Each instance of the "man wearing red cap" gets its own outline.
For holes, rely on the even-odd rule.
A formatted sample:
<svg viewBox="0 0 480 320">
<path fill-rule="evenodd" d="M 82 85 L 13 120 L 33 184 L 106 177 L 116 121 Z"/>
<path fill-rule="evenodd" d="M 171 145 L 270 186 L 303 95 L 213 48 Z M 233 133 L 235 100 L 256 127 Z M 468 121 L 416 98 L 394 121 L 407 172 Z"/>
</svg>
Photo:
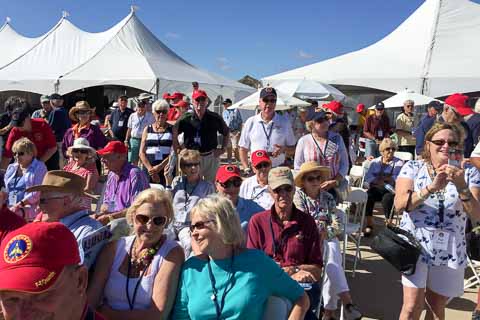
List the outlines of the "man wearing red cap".
<svg viewBox="0 0 480 320">
<path fill-rule="evenodd" d="M 220 115 L 207 109 L 207 102 L 208 97 L 205 91 L 201 90 L 196 90 L 193 95 L 194 107 L 194 112 L 190 113 L 185 113 L 177 122 L 173 131 L 173 143 L 178 146 L 178 135 L 184 132 L 184 146 L 188 149 L 200 150 L 201 158 L 201 169 L 205 180 L 213 182 L 219 165 L 219 157 L 224 153 L 229 142 L 229 129 Z M 223 136 L 221 149 L 217 148 L 218 144 L 217 132 Z"/>
<path fill-rule="evenodd" d="M 349 150 L 350 142 L 350 132 L 348 128 L 347 120 L 344 115 L 344 108 L 343 104 L 339 102 L 334 100 L 323 106 L 328 117 L 326 118 L 330 120 L 330 125 L 329 130 L 337 133 L 341 135 L 345 145 L 346 149 Z M 349 162 L 352 160 L 348 157 Z"/>
<path fill-rule="evenodd" d="M 251 153 L 251 162 L 254 174 L 256 174 L 244 180 L 240 188 L 239 196 L 245 199 L 253 200 L 255 202 L 266 210 L 270 209 L 273 203 L 273 199 L 268 191 L 268 174 L 272 167 L 270 158 L 265 150 L 256 150 Z"/>
<path fill-rule="evenodd" d="M 178 109 L 178 108 L 177 104 L 182 101 L 183 101 L 184 94 L 179 92 L 175 92 L 170 96 L 169 97 L 170 101 L 169 102 L 171 107 L 170 108 L 167 114 L 167 121 L 173 122 L 174 123 L 180 116 L 181 115 Z"/>
<path fill-rule="evenodd" d="M 148 179 L 145 173 L 141 169 L 127 162 L 127 149 L 123 142 L 117 141 L 111 141 L 102 149 L 96 152 L 101 156 L 101 160 L 109 171 L 106 183 L 106 188 L 102 205 L 101 210 L 102 215 L 98 217 L 99 221 L 105 224 L 114 219 L 124 217 L 127 209 L 130 206 L 137 194 L 149 187 Z"/>
<path fill-rule="evenodd" d="M 218 169 L 216 177 L 216 188 L 219 194 L 224 196 L 231 200 L 239 216 L 242 228 L 245 232 L 250 219 L 254 214 L 266 210 L 252 200 L 245 199 L 239 196 L 239 192 L 242 181 L 239 167 L 232 165 L 223 165 Z"/>
<path fill-rule="evenodd" d="M 82 265 L 76 240 L 73 234 L 61 223 L 51 223 L 40 222 L 28 224 L 10 233 L 0 245 L 0 301 L 3 312 L 6 319 L 34 319 L 71 320 L 104 319 L 101 315 L 88 308 L 86 290 L 88 282 L 88 270 Z"/>
</svg>

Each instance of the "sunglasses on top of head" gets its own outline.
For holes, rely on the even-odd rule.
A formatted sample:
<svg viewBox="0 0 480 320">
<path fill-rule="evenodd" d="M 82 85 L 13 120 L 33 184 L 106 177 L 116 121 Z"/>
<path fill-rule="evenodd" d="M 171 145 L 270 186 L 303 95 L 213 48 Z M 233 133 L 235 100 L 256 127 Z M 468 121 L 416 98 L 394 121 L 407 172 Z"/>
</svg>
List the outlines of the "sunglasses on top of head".
<svg viewBox="0 0 480 320">
<path fill-rule="evenodd" d="M 229 188 L 233 187 L 238 188 L 240 187 L 242 183 L 241 179 L 230 179 L 224 183 L 217 181 L 221 187 L 222 186 L 224 188 Z"/>
<path fill-rule="evenodd" d="M 167 218 L 164 216 L 159 216 L 151 217 L 141 214 L 136 214 L 135 217 L 135 221 L 140 224 L 142 225 L 146 225 L 150 220 L 154 225 L 159 226 L 165 225 L 166 221 L 167 223 Z"/>
</svg>

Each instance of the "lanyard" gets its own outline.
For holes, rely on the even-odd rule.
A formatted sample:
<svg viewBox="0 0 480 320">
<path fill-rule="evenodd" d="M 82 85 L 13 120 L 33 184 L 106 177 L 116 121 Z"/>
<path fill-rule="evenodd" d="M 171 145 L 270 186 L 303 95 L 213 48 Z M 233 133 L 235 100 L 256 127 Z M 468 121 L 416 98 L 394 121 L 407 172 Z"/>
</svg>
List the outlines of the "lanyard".
<svg viewBox="0 0 480 320">
<path fill-rule="evenodd" d="M 445 189 L 435 193 L 436 196 L 438 201 L 438 211 L 440 223 L 443 227 L 444 218 L 445 204 L 444 206 L 445 196 Z M 432 181 L 432 183 L 435 178 L 436 174 L 435 170 L 432 165 L 431 167 L 433 174 L 433 178 L 430 174 L 430 171 L 428 165 L 427 167 L 427 172 L 429 175 Z"/>
<path fill-rule="evenodd" d="M 270 128 L 268 134 L 263 122 L 261 122 L 262 128 L 264 132 L 265 136 L 267 140 L 267 149 L 271 148 L 270 147 L 270 139 L 273 131 L 274 123 L 272 120 Z"/>
<path fill-rule="evenodd" d="M 141 129 L 143 122 L 146 116 L 146 114 L 141 118 L 142 119 L 138 118 L 139 120 L 137 128 L 139 130 Z"/>
<path fill-rule="evenodd" d="M 267 189 L 265 188 L 261 190 L 261 191 L 256 194 L 255 193 L 255 188 L 253 188 L 252 191 L 251 196 L 251 200 L 257 200 Z"/>
<path fill-rule="evenodd" d="M 193 195 L 196 189 L 200 182 L 197 182 L 193 188 L 193 189 L 190 194 L 188 193 L 187 188 L 187 180 L 186 177 L 184 183 L 185 199 L 184 210 L 187 211 L 187 208 L 189 204 L 190 200 L 190 196 Z"/>
<path fill-rule="evenodd" d="M 316 140 L 313 136 L 314 135 L 311 135 L 314 142 L 319 152 L 320 156 L 323 160 L 326 160 L 326 154 L 329 141 L 328 137 L 327 137 L 324 149 L 324 151 L 323 152 Z"/>
<path fill-rule="evenodd" d="M 214 302 L 216 310 L 217 318 L 215 319 L 220 320 L 221 318 L 221 314 L 223 310 L 225 303 L 225 299 L 228 292 L 233 288 L 234 282 L 234 275 L 235 273 L 233 269 L 234 257 L 235 252 L 233 250 L 231 258 L 229 274 L 227 282 L 221 298 L 220 305 L 218 299 L 218 292 L 216 288 L 216 281 L 211 267 L 210 260 L 209 256 L 207 262 L 208 269 L 212 290 L 211 300 Z"/>
<path fill-rule="evenodd" d="M 380 176 L 385 176 L 384 172 L 387 167 L 391 164 L 392 165 L 389 176 L 392 176 L 395 166 L 395 164 L 392 159 L 392 161 L 391 162 L 385 165 L 382 161 L 381 164 L 381 169 Z"/>
<path fill-rule="evenodd" d="M 277 247 L 277 243 L 275 239 L 275 234 L 273 228 L 273 219 L 271 215 L 270 218 L 269 223 L 272 240 L 273 258 L 275 258 L 277 254 L 277 248 L 280 249 L 280 250 L 283 248 L 284 244 L 284 239 L 282 235 L 281 238 L 279 245 Z"/>
<path fill-rule="evenodd" d="M 13 186 L 12 191 L 17 189 L 17 185 L 22 176 L 21 175 L 19 176 L 18 174 L 18 170 L 17 170 L 14 177 Z M 19 167 L 18 169 L 20 169 Z"/>
</svg>

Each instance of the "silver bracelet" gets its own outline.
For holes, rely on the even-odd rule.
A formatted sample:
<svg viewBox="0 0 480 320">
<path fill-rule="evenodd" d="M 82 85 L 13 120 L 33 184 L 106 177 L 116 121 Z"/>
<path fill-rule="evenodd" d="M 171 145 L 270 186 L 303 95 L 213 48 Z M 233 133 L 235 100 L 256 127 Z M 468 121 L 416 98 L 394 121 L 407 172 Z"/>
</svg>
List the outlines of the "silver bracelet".
<svg viewBox="0 0 480 320">
<path fill-rule="evenodd" d="M 417 191 L 416 194 L 420 200 L 424 201 L 429 197 L 427 196 L 422 196 L 421 191 L 422 191 L 421 189 Z"/>
</svg>

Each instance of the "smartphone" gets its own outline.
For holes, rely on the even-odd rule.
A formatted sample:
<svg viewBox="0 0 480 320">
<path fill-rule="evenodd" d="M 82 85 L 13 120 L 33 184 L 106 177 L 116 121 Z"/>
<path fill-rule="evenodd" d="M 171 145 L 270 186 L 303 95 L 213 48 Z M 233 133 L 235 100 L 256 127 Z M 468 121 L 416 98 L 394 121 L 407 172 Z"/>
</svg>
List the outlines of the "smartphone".
<svg viewBox="0 0 480 320">
<path fill-rule="evenodd" d="M 450 148 L 449 150 L 449 154 L 448 165 L 451 165 L 459 168 L 460 167 L 460 163 L 461 153 L 457 150 L 454 148 Z"/>
</svg>

